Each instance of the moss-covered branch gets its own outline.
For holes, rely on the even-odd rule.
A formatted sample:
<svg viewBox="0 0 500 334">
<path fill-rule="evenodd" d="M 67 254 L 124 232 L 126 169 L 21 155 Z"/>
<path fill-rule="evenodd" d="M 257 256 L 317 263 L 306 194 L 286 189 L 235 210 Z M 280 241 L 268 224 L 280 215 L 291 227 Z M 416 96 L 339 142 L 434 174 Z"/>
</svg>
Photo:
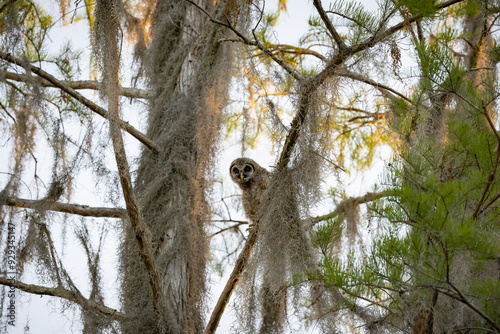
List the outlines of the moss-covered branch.
<svg viewBox="0 0 500 334">
<path fill-rule="evenodd" d="M 91 110 L 95 112 L 104 118 L 109 119 L 108 111 L 86 98 L 82 95 L 66 84 L 40 68 L 32 65 L 28 62 L 15 57 L 8 53 L 0 51 L 0 59 L 10 62 L 24 68 L 28 71 L 32 72 L 51 83 L 56 87 L 59 88 L 71 96 Z M 160 151 L 160 147 L 141 132 L 127 122 L 126 122 L 118 118 L 118 125 L 145 145 L 157 155 Z"/>
<path fill-rule="evenodd" d="M 251 230 L 243 249 L 239 255 L 230 277 L 225 286 L 212 313 L 211 317 L 204 333 L 209 334 L 215 333 L 215 332 L 225 309 L 236 286 L 239 281 L 244 270 L 245 269 L 253 249 L 257 240 L 257 227 L 255 227 Z"/>
<path fill-rule="evenodd" d="M 95 310 L 104 315 L 109 316 L 117 320 L 126 317 L 124 313 L 117 311 L 117 310 L 95 302 L 85 298 L 78 293 L 64 288 L 65 287 L 49 287 L 25 283 L 13 280 L 10 280 L 5 277 L 0 277 L 0 285 L 12 286 L 26 293 L 51 296 L 61 298 L 79 305 L 84 308 Z"/>
<path fill-rule="evenodd" d="M 315 217 L 308 219 L 308 226 L 311 227 L 320 222 L 334 218 L 343 212 L 348 207 L 350 207 L 353 202 L 358 205 L 366 203 L 371 202 L 380 198 L 387 197 L 393 195 L 393 191 L 383 191 L 374 193 L 370 192 L 364 195 L 365 196 L 347 198 L 339 203 L 334 211 L 324 215 Z"/>
</svg>

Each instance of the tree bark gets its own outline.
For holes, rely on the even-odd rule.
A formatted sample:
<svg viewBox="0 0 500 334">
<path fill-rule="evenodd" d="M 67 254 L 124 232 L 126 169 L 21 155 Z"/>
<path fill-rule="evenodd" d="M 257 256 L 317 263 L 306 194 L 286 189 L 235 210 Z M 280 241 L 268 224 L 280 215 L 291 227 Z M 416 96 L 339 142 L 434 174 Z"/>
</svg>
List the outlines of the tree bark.
<svg viewBox="0 0 500 334">
<path fill-rule="evenodd" d="M 207 185 L 206 176 L 214 166 L 214 155 L 222 119 L 222 109 L 225 105 L 232 66 L 232 54 L 227 43 L 218 43 L 227 33 L 222 27 L 212 24 L 204 14 L 187 1 L 158 0 L 153 17 L 153 37 L 145 60 L 147 77 L 151 93 L 147 135 L 163 148 L 161 154 L 155 155 L 148 151 L 142 151 L 137 177 L 136 188 L 145 219 L 152 232 L 155 258 L 161 269 L 161 282 L 164 293 L 165 317 L 162 329 L 167 333 L 202 333 L 204 326 L 204 300 L 209 237 L 206 233 L 206 223 L 210 221 L 210 211 L 205 195 Z M 137 252 L 133 249 L 132 234 L 126 230 L 126 240 L 121 253 L 124 309 L 135 313 L 137 317 L 131 321 L 122 323 L 122 331 L 127 332 L 154 331 L 151 315 L 151 301 L 143 297 L 146 287 L 143 283 L 145 275 L 137 260 Z M 246 11 L 238 2 L 230 0 L 214 2 L 210 0 L 198 2 L 214 15 L 234 20 L 237 15 Z"/>
</svg>

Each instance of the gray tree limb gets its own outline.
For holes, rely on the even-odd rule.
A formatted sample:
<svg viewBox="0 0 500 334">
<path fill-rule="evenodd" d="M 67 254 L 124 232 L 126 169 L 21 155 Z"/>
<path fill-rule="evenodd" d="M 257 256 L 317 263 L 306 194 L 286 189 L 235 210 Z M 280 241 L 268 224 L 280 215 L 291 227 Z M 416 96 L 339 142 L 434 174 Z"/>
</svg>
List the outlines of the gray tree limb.
<svg viewBox="0 0 500 334">
<path fill-rule="evenodd" d="M 120 208 L 92 207 L 84 205 L 56 202 L 44 200 L 31 200 L 7 196 L 0 196 L 0 205 L 4 205 L 21 208 L 25 208 L 37 210 L 46 210 L 72 214 L 89 217 L 114 218 L 123 218 L 127 216 L 127 210 Z"/>
<path fill-rule="evenodd" d="M 34 82 L 38 83 L 41 87 L 53 87 L 58 88 L 54 84 L 47 80 L 40 77 L 36 77 L 28 74 L 21 74 L 8 71 L 0 71 L 0 78 L 4 78 L 15 81 L 20 82 Z M 61 84 L 62 83 L 73 89 L 77 90 L 81 89 L 100 90 L 102 87 L 102 83 L 98 81 L 94 80 L 80 80 L 76 81 L 66 80 L 61 80 Z M 135 98 L 146 99 L 150 97 L 151 93 L 149 90 L 127 87 L 121 87 L 121 94 L 126 97 Z"/>
</svg>

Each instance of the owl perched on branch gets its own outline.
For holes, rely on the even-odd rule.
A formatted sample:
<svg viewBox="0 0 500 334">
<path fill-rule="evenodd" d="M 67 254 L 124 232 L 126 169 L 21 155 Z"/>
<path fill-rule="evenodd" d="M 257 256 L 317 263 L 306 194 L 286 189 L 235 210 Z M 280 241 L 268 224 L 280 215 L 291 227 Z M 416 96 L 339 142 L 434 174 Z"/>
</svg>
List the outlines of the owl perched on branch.
<svg viewBox="0 0 500 334">
<path fill-rule="evenodd" d="M 231 163 L 230 168 L 230 174 L 231 178 L 242 190 L 242 202 L 245 213 L 251 222 L 250 227 L 257 221 L 260 210 L 260 206 L 264 199 L 264 194 L 270 183 L 270 173 L 253 160 L 248 158 L 238 158 Z"/>
</svg>

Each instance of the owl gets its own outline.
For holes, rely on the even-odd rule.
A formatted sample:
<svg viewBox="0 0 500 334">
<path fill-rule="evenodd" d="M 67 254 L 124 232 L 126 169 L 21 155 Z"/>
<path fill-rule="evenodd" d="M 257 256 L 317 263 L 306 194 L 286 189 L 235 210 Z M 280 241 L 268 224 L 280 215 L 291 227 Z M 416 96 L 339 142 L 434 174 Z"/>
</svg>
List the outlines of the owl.
<svg viewBox="0 0 500 334">
<path fill-rule="evenodd" d="M 251 222 L 250 227 L 254 225 L 257 220 L 260 209 L 260 205 L 263 201 L 266 190 L 269 186 L 270 181 L 270 173 L 265 169 L 259 165 L 254 160 L 247 158 L 238 158 L 231 163 L 230 168 L 230 174 L 231 178 L 242 190 L 242 202 L 245 213 Z"/>
</svg>

